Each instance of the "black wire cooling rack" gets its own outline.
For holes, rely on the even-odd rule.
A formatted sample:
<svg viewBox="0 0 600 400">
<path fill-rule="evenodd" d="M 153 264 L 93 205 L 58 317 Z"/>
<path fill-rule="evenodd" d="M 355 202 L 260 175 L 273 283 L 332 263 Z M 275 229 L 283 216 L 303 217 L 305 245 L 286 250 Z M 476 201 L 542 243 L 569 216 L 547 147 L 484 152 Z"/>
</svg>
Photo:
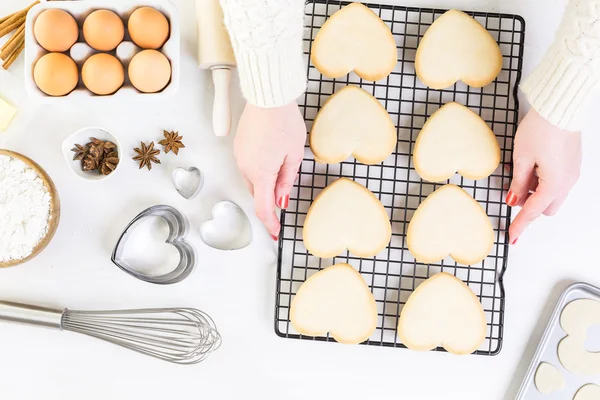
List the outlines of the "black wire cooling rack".
<svg viewBox="0 0 600 400">
<path fill-rule="evenodd" d="M 432 22 L 447 10 L 367 4 L 390 28 L 396 39 L 399 57 L 397 67 L 387 78 L 377 82 L 363 80 L 353 73 L 341 79 L 330 79 L 321 75 L 309 61 L 312 42 L 326 18 L 349 2 L 314 0 L 306 5 L 306 29 L 304 48 L 308 71 L 308 89 L 300 103 L 309 129 L 318 111 L 331 94 L 349 84 L 357 85 L 374 95 L 385 106 L 395 123 L 398 135 L 397 150 L 380 165 L 365 166 L 352 159 L 333 165 L 316 164 L 308 146 L 287 210 L 281 213 L 282 227 L 279 251 L 276 295 L 275 330 L 280 337 L 335 342 L 330 336 L 316 338 L 299 335 L 292 327 L 289 318 L 290 304 L 302 283 L 311 275 L 332 264 L 343 262 L 352 265 L 362 274 L 376 299 L 379 317 L 376 332 L 363 344 L 404 348 L 397 336 L 397 327 L 400 311 L 410 295 L 419 284 L 434 274 L 443 271 L 453 274 L 467 283 L 478 296 L 485 310 L 488 327 L 486 340 L 475 354 L 495 355 L 500 352 L 503 338 L 505 295 L 502 279 L 507 264 L 510 210 L 503 202 L 503 189 L 507 187 L 511 177 L 506 168 L 511 162 L 513 141 L 518 119 L 517 87 L 521 76 L 525 23 L 521 16 L 495 13 L 468 12 L 490 32 L 500 45 L 503 56 L 503 68 L 497 80 L 483 88 L 471 88 L 460 82 L 445 90 L 432 90 L 417 79 L 414 67 L 415 54 L 420 39 Z M 420 203 L 431 193 L 442 185 L 422 181 L 415 171 L 411 158 L 416 138 L 426 119 L 441 106 L 450 101 L 459 102 L 480 115 L 491 127 L 499 141 L 502 152 L 502 165 L 488 178 L 474 182 L 457 175 L 448 181 L 464 188 L 484 207 L 495 229 L 494 249 L 482 263 L 470 266 L 457 265 L 450 257 L 436 264 L 417 263 L 408 250 L 405 238 L 409 220 Z M 375 257 L 359 258 L 347 252 L 332 259 L 321 259 L 308 253 L 302 241 L 302 229 L 308 208 L 322 189 L 342 176 L 350 178 L 369 188 L 383 203 L 392 223 L 393 235 L 389 247 Z"/>
</svg>

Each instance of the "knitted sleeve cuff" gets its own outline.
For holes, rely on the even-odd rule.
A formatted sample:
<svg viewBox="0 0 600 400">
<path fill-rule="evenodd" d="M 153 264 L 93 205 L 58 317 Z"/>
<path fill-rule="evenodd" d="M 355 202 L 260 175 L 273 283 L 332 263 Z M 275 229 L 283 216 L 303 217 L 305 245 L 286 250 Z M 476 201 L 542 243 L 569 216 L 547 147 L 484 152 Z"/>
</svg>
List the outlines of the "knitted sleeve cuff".
<svg viewBox="0 0 600 400">
<path fill-rule="evenodd" d="M 305 63 L 303 58 L 301 38 L 298 43 L 278 43 L 275 48 L 256 51 L 250 51 L 242 46 L 236 46 L 236 57 L 238 64 L 242 93 L 248 102 L 256 106 L 268 108 L 286 105 L 300 96 L 306 89 L 307 81 Z"/>
<path fill-rule="evenodd" d="M 577 131 L 582 129 L 589 101 L 589 97 L 598 83 L 598 74 L 594 71 L 591 60 L 571 55 L 559 42 L 555 42 L 550 48 L 538 66 L 522 85 L 521 89 L 534 109 L 544 118 L 552 124 L 564 130 Z"/>
<path fill-rule="evenodd" d="M 248 103 L 261 107 L 276 107 L 285 105 L 293 101 L 305 91 L 307 82 L 302 40 L 304 31 L 303 25 L 305 4 L 304 0 L 221 0 L 225 22 L 229 32 L 238 67 L 242 92 Z"/>
</svg>

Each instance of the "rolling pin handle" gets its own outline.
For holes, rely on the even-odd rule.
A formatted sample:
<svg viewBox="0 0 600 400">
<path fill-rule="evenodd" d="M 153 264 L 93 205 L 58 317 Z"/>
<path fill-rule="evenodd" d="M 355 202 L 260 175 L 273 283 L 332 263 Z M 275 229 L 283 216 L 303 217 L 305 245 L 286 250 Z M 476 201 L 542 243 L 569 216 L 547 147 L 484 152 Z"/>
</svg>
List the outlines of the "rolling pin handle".
<svg viewBox="0 0 600 400">
<path fill-rule="evenodd" d="M 218 67 L 212 70 L 213 81 L 215 90 L 214 106 L 213 111 L 213 130 L 216 135 L 221 137 L 229 135 L 231 128 L 230 92 L 231 72 L 231 68 L 220 68 Z"/>
</svg>

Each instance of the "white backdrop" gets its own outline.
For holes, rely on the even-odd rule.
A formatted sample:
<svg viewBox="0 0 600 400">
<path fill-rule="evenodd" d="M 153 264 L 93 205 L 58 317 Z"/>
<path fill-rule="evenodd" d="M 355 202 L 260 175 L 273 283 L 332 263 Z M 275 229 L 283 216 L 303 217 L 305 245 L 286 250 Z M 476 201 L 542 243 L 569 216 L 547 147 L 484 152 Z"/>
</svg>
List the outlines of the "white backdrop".
<svg viewBox="0 0 600 400">
<path fill-rule="evenodd" d="M 251 248 L 231 253 L 214 252 L 201 244 L 196 231 L 191 239 L 201 255 L 197 269 L 185 282 L 169 287 L 152 286 L 129 277 L 109 263 L 110 252 L 123 226 L 143 208 L 163 202 L 184 211 L 197 228 L 217 199 L 232 199 L 252 214 L 252 201 L 236 171 L 229 138 L 216 139 L 210 131 L 211 94 L 208 74 L 195 67 L 196 28 L 192 0 L 176 1 L 182 21 L 182 84 L 178 94 L 167 102 L 116 104 L 96 108 L 85 106 L 41 106 L 33 104 L 24 93 L 22 59 L 8 72 L 0 71 L 0 96 L 19 107 L 19 114 L 7 132 L 0 134 L 0 147 L 22 152 L 39 162 L 53 178 L 62 197 L 62 219 L 56 237 L 45 252 L 27 265 L 0 271 L 0 298 L 77 309 L 167 306 L 193 306 L 207 311 L 216 321 L 223 337 L 223 347 L 201 365 L 177 367 L 74 334 L 6 324 L 0 325 L 0 399 L 94 399 L 183 398 L 230 399 L 242 398 L 278 399 L 333 398 L 408 399 L 513 399 L 555 302 L 561 291 L 574 280 L 600 284 L 600 266 L 595 258 L 600 222 L 598 176 L 600 170 L 598 120 L 589 121 L 584 134 L 584 163 L 582 177 L 560 214 L 551 219 L 543 218 L 525 234 L 511 251 L 505 282 L 507 293 L 504 347 L 498 357 L 457 357 L 440 353 L 416 353 L 403 350 L 286 340 L 276 337 L 273 328 L 276 245 L 252 217 L 256 237 Z M 164 167 L 140 172 L 134 162 L 125 158 L 119 174 L 103 183 L 83 182 L 69 171 L 59 148 L 66 137 L 83 126 L 101 126 L 117 134 L 126 154 L 141 141 L 158 140 L 163 128 L 181 131 L 186 147 L 178 157 L 162 156 Z M 524 72 L 529 73 L 541 57 L 559 22 L 566 0 L 404 0 L 396 4 L 517 13 L 527 20 Z M 191 202 L 179 198 L 170 185 L 170 170 L 181 165 L 196 165 L 206 173 L 206 187 L 200 196 Z M 29 0 L 0 1 L 0 16 L 28 4 Z M 243 104 L 236 84 L 234 114 L 238 117 Z"/>
</svg>

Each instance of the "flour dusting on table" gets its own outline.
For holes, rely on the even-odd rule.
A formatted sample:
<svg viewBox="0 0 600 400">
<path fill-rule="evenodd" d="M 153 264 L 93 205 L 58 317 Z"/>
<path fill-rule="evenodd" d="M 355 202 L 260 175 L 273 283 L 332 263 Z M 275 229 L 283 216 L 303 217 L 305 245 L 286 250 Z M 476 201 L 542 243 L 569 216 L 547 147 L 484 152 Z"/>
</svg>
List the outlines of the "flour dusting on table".
<svg viewBox="0 0 600 400">
<path fill-rule="evenodd" d="M 43 181 L 34 170 L 21 161 L 11 157 L 0 155 L 0 262 L 23 259 L 30 255 L 36 246 L 47 233 L 50 214 L 51 196 Z"/>
</svg>

